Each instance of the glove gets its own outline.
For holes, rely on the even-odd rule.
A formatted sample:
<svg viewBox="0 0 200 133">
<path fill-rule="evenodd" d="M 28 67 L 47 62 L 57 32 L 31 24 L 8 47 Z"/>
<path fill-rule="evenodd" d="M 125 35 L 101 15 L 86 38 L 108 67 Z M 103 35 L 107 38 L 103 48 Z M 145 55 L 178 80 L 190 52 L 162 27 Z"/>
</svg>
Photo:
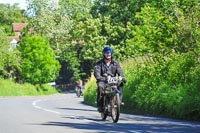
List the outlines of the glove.
<svg viewBox="0 0 200 133">
<path fill-rule="evenodd" d="M 127 81 L 125 77 L 122 77 L 122 82 L 124 83 L 128 82 Z"/>
</svg>

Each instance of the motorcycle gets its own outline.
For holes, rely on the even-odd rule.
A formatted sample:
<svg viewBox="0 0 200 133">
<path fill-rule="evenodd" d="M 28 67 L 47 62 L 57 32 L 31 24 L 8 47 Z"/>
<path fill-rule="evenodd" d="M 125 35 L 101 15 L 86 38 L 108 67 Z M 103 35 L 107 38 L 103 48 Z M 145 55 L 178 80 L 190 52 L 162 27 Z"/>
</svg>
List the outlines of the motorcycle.
<svg viewBox="0 0 200 133">
<path fill-rule="evenodd" d="M 102 96 L 103 100 L 103 112 L 101 112 L 101 116 L 102 120 L 106 120 L 107 116 L 108 116 L 112 117 L 113 123 L 117 123 L 119 119 L 120 113 L 120 103 L 121 103 L 119 95 L 120 91 L 118 90 L 118 86 L 119 86 L 121 82 L 120 78 L 116 77 L 114 77 L 108 76 L 107 79 L 107 83 L 104 91 L 103 92 Z"/>
<path fill-rule="evenodd" d="M 83 96 L 83 87 L 79 85 L 78 84 L 75 88 L 76 96 L 78 97 Z"/>
</svg>

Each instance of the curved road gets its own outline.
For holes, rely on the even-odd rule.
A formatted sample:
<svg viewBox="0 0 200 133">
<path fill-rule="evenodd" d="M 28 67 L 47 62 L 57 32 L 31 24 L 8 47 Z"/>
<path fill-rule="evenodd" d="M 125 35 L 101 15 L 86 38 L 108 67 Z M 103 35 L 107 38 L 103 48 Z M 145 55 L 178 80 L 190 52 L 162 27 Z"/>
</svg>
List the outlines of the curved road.
<svg viewBox="0 0 200 133">
<path fill-rule="evenodd" d="M 200 123 L 197 122 L 183 121 L 171 119 L 152 117 L 139 116 L 135 115 L 121 114 L 118 123 L 112 123 L 111 117 L 105 121 L 101 121 L 100 115 L 94 107 L 83 104 L 83 97 L 78 98 L 75 94 L 69 92 L 64 94 L 58 94 L 49 96 L 33 97 L 0 97 L 0 133 L 95 133 L 105 133 L 109 132 L 114 133 L 114 132 L 127 133 L 191 133 L 200 133 Z"/>
</svg>

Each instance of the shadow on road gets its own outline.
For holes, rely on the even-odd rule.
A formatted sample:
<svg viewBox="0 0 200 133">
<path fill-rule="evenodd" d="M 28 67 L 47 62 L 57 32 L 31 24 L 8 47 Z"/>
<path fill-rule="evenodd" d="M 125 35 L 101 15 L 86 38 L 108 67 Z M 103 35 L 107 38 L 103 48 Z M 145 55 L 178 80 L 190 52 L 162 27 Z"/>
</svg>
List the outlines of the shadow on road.
<svg viewBox="0 0 200 133">
<path fill-rule="evenodd" d="M 119 123 L 115 124 L 102 121 L 103 122 L 96 122 L 82 123 L 64 122 L 49 122 L 41 125 L 50 126 L 59 126 L 68 127 L 72 128 L 85 130 L 98 132 L 99 133 L 111 132 L 130 133 L 136 132 L 143 133 L 161 133 L 159 132 L 166 133 L 198 133 L 199 131 L 199 127 L 195 127 L 187 125 L 181 125 L 163 124 L 148 124 L 140 123 L 142 124 L 130 123 Z"/>
<path fill-rule="evenodd" d="M 101 133 L 110 132 L 131 133 L 161 133 L 200 133 L 200 123 L 177 120 L 155 117 L 148 117 L 136 115 L 126 115 L 124 114 L 120 115 L 120 119 L 118 123 L 112 123 L 112 122 L 111 118 L 107 118 L 109 119 L 105 121 L 102 121 L 99 113 L 99 117 L 95 116 L 80 116 L 81 112 L 79 115 L 73 116 L 68 116 L 66 115 L 62 118 L 66 119 L 66 122 L 59 122 L 53 121 L 41 124 L 47 126 L 57 126 L 69 128 L 72 128 L 80 130 L 85 130 L 89 132 L 96 132 Z M 75 111 L 93 112 L 97 112 L 97 110 L 96 109 L 92 109 L 88 106 L 91 106 L 86 104 L 83 102 L 79 102 L 82 104 L 89 107 L 81 108 L 68 108 L 70 107 L 64 108 L 57 108 L 59 109 Z"/>
<path fill-rule="evenodd" d="M 56 108 L 58 109 L 69 110 L 73 110 L 84 111 L 88 111 L 86 112 L 90 111 L 95 112 L 97 111 L 94 109 L 87 109 L 75 108 Z"/>
<path fill-rule="evenodd" d="M 150 117 L 140 116 L 134 115 L 120 114 L 120 118 L 118 123 L 112 123 L 112 121 L 109 116 L 108 120 L 104 121 L 101 120 L 100 115 L 101 114 L 97 115 L 97 111 L 96 108 L 86 104 L 81 99 L 77 102 L 79 102 L 85 106 L 78 106 L 62 108 L 57 108 L 55 109 L 65 110 L 63 114 L 61 115 L 63 120 L 65 121 L 54 120 L 56 121 L 51 121 L 39 124 L 39 125 L 46 126 L 51 126 L 62 127 L 66 128 L 66 132 L 70 132 L 71 131 L 67 129 L 77 129 L 77 131 L 93 132 L 98 133 L 114 132 L 127 133 L 200 133 L 200 123 L 191 122 L 169 119 L 154 117 Z"/>
<path fill-rule="evenodd" d="M 172 119 L 159 118 L 155 117 L 149 117 L 133 115 L 126 115 L 122 114 L 118 123 L 112 123 L 112 121 L 110 117 L 108 117 L 106 121 L 102 121 L 99 113 L 99 117 L 95 116 L 97 115 L 91 116 L 83 116 L 79 115 L 73 116 L 68 115 L 70 116 L 65 115 L 63 118 L 67 121 L 65 122 L 59 122 L 53 121 L 42 124 L 42 125 L 47 126 L 57 126 L 75 129 L 82 131 L 84 130 L 85 131 L 99 133 L 111 132 L 130 133 L 182 133 L 199 133 L 200 131 L 200 123 L 191 122 L 174 120 Z M 83 109 L 65 108 L 63 109 L 77 110 L 81 110 L 86 111 L 88 110 Z M 93 111 L 95 110 L 91 110 L 89 111 Z"/>
<path fill-rule="evenodd" d="M 94 108 L 95 107 L 87 104 L 86 105 L 83 101 L 79 101 L 81 102 L 79 103 L 84 105 L 84 108 L 79 108 L 81 107 L 77 108 L 68 108 L 70 107 L 64 108 L 56 108 L 58 109 L 67 110 L 71 110 L 74 111 L 72 110 L 77 111 L 85 111 L 89 112 L 87 111 L 97 112 L 97 110 L 98 109 Z M 92 108 L 94 109 L 87 109 L 89 108 L 93 107 Z"/>
</svg>

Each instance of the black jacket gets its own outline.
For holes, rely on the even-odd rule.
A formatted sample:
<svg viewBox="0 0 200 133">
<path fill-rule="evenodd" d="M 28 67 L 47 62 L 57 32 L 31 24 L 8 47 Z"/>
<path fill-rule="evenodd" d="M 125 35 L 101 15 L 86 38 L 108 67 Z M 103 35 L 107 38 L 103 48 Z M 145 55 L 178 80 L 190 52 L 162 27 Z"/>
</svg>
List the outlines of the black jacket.
<svg viewBox="0 0 200 133">
<path fill-rule="evenodd" d="M 94 75 L 98 83 L 100 81 L 105 81 L 105 77 L 103 76 L 105 73 L 110 75 L 112 76 L 116 76 L 117 73 L 118 75 L 119 76 L 124 77 L 124 75 L 122 69 L 120 65 L 117 61 L 113 60 L 111 60 L 111 62 L 109 66 L 108 67 L 104 59 L 103 59 L 99 61 L 98 61 L 95 66 L 94 71 Z"/>
</svg>

